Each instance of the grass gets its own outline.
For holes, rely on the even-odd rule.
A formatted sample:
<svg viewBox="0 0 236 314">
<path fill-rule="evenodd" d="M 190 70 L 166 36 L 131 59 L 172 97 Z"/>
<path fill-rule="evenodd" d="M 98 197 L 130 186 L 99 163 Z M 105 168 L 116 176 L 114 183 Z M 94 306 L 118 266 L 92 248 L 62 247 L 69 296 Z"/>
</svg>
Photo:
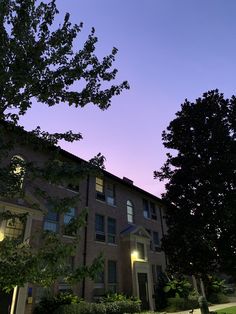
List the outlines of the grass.
<svg viewBox="0 0 236 314">
<path fill-rule="evenodd" d="M 227 314 L 236 314 L 236 306 L 232 306 L 234 307 L 222 308 L 224 309 L 217 310 L 217 314 L 224 314 L 222 313 Z"/>
</svg>

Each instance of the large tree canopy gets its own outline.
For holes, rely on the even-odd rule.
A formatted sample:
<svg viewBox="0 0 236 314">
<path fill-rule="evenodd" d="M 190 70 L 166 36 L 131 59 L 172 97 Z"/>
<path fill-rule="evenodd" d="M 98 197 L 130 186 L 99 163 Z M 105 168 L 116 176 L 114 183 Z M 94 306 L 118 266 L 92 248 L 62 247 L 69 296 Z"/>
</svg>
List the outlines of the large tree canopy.
<svg viewBox="0 0 236 314">
<path fill-rule="evenodd" d="M 55 0 L 46 1 L 28 0 L 0 0 L 0 200 L 10 200 L 20 196 L 24 200 L 26 189 L 30 189 L 36 199 L 47 201 L 56 212 L 64 213 L 71 207 L 78 203 L 79 196 L 61 198 L 57 196 L 49 195 L 47 189 L 43 190 L 36 182 L 48 182 L 58 185 L 68 184 L 77 185 L 81 179 L 93 171 L 98 171 L 103 165 L 104 156 L 99 155 L 92 160 L 90 164 L 69 162 L 67 158 L 61 158 L 60 149 L 55 147 L 59 140 L 73 141 L 81 139 L 80 133 L 67 132 L 51 134 L 41 130 L 40 126 L 30 132 L 25 132 L 23 127 L 19 125 L 20 116 L 25 115 L 35 101 L 50 106 L 64 103 L 70 106 L 81 107 L 91 103 L 103 110 L 110 106 L 112 97 L 120 94 L 122 90 L 130 88 L 126 80 L 117 86 L 110 83 L 116 78 L 117 70 L 112 67 L 118 49 L 113 48 L 111 54 L 99 60 L 95 53 L 97 38 L 93 28 L 85 43 L 78 45 L 80 50 L 75 50 L 75 42 L 84 25 L 71 25 L 69 12 L 64 17 L 63 22 L 59 26 L 55 25 L 55 17 L 58 12 Z M 68 259 L 77 249 L 79 234 L 78 230 L 86 220 L 86 214 L 84 210 L 82 216 L 73 220 L 71 227 L 75 240 L 70 244 L 63 244 L 58 235 L 45 233 L 42 237 L 39 249 L 35 250 L 30 241 L 22 241 L 6 238 L 0 242 L 0 289 L 9 290 L 17 285 L 21 286 L 28 282 L 49 285 L 53 283 L 59 276 L 72 283 L 76 282 L 86 276 L 94 277 L 99 265 L 102 266 L 100 257 L 89 267 L 85 265 L 79 265 L 72 273 L 68 266 Z M 35 164 L 30 161 L 21 163 L 19 159 L 6 163 L 7 156 L 14 151 L 17 145 L 26 146 L 33 150 L 44 152 L 49 157 L 44 164 Z M 26 220 L 26 216 L 4 211 L 0 215 L 0 224 L 4 219 L 13 224 L 16 219 L 22 221 Z M 39 202 L 30 205 L 44 212 Z M 24 189 L 21 188 L 24 173 Z M 16 170 L 22 168 L 23 172 Z"/>
<path fill-rule="evenodd" d="M 171 122 L 162 136 L 164 145 L 167 149 L 174 150 L 172 154 L 168 152 L 166 161 L 161 170 L 155 172 L 155 176 L 162 180 L 167 179 L 166 192 L 163 197 L 170 204 L 167 211 L 168 234 L 163 241 L 163 247 L 167 254 L 172 271 L 192 275 L 202 275 L 220 270 L 232 275 L 236 276 L 236 167 L 236 98 L 226 99 L 217 89 L 203 94 L 203 98 L 198 98 L 193 104 L 187 100 L 182 104 L 181 111 L 176 113 L 176 118 Z"/>
</svg>

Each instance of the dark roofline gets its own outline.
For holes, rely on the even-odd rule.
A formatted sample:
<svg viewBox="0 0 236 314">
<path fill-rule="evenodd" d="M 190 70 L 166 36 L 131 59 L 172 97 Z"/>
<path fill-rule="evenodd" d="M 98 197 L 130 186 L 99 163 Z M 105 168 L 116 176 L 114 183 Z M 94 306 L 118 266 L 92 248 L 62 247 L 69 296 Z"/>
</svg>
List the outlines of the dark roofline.
<svg viewBox="0 0 236 314">
<path fill-rule="evenodd" d="M 135 185 L 131 184 L 130 183 L 115 175 L 105 170 L 101 170 L 104 174 L 106 176 L 118 182 L 135 190 L 144 194 L 148 197 L 153 199 L 166 205 L 164 201 L 158 197 L 146 191 Z M 80 161 L 81 162 L 87 163 L 89 162 L 85 160 L 65 150 L 61 148 L 60 149 L 61 153 L 67 157 L 68 158 L 72 159 L 76 162 Z"/>
<path fill-rule="evenodd" d="M 165 201 L 164 201 L 158 197 L 142 189 L 137 186 L 130 183 L 112 174 L 105 170 L 101 170 L 105 175 L 118 182 L 133 189 L 146 195 L 146 196 L 164 204 L 167 205 Z M 52 148 L 59 149 L 59 152 L 66 157 L 71 159 L 75 161 L 76 162 L 82 162 L 87 163 L 89 162 L 85 160 L 63 149 L 59 146 L 53 145 L 51 145 Z M 28 132 L 21 126 L 17 126 L 11 123 L 4 121 L 0 120 L 0 125 L 3 124 L 3 126 L 12 128 L 14 131 L 14 128 L 19 130 L 20 132 L 28 134 L 30 132 Z M 36 136 L 35 136 L 38 140 L 43 142 L 46 143 L 46 141 Z"/>
</svg>

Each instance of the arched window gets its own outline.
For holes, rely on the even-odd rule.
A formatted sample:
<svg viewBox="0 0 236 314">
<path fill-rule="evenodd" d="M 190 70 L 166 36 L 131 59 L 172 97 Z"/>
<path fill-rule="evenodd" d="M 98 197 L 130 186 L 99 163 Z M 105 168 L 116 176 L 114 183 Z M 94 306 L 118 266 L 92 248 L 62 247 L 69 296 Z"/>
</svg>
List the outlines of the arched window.
<svg viewBox="0 0 236 314">
<path fill-rule="evenodd" d="M 11 160 L 12 172 L 16 178 L 17 182 L 17 185 L 19 189 L 22 189 L 25 173 L 25 160 L 22 156 L 18 155 L 14 155 Z"/>
<path fill-rule="evenodd" d="M 134 221 L 134 207 L 133 203 L 129 200 L 127 200 L 127 219 L 129 223 L 133 223 Z"/>
</svg>

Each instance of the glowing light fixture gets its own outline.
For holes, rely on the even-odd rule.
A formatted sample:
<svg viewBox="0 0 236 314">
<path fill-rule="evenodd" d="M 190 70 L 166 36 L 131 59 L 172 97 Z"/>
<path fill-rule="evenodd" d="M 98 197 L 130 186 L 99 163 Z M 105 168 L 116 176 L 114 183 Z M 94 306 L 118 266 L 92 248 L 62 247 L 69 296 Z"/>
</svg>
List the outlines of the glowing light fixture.
<svg viewBox="0 0 236 314">
<path fill-rule="evenodd" d="M 137 250 L 133 251 L 132 250 L 131 256 L 131 260 L 134 261 L 138 260 L 139 258 L 139 254 Z"/>
<path fill-rule="evenodd" d="M 0 229 L 0 240 L 1 242 L 4 238 L 4 234 Z"/>
</svg>

